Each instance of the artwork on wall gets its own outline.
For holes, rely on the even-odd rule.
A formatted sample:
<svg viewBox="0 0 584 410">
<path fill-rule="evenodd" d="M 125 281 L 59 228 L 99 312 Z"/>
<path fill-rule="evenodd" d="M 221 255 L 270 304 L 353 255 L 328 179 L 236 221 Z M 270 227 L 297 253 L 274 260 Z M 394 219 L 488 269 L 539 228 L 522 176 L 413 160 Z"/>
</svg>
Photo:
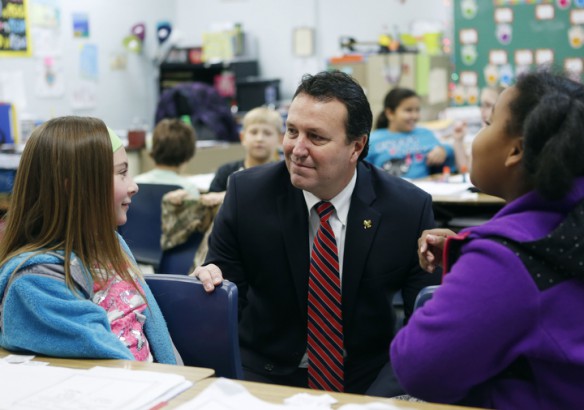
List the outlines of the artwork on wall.
<svg viewBox="0 0 584 410">
<path fill-rule="evenodd" d="M 4 0 L 0 2 L 0 57 L 22 57 L 31 55 L 31 45 L 29 35 L 29 26 L 27 10 L 27 0 Z"/>
<path fill-rule="evenodd" d="M 299 27 L 294 29 L 293 34 L 293 52 L 295 56 L 300 57 L 311 57 L 314 53 L 314 30 L 309 27 Z"/>
<path fill-rule="evenodd" d="M 566 71 L 570 77 L 580 82 L 584 81 L 584 0 L 497 0 L 487 1 L 465 0 L 454 0 L 454 32 L 455 48 L 451 90 L 451 102 L 455 105 L 473 105 L 476 101 L 476 90 L 488 86 L 506 86 L 512 84 L 519 74 L 538 67 L 552 66 Z"/>
<path fill-rule="evenodd" d="M 77 12 L 72 14 L 73 28 L 73 33 L 75 38 L 88 38 L 90 34 L 89 29 L 89 17 L 88 13 L 82 12 Z"/>
<path fill-rule="evenodd" d="M 64 95 L 64 79 L 62 63 L 60 58 L 52 56 L 36 57 L 35 78 L 35 96 L 42 98 L 57 98 Z"/>
</svg>

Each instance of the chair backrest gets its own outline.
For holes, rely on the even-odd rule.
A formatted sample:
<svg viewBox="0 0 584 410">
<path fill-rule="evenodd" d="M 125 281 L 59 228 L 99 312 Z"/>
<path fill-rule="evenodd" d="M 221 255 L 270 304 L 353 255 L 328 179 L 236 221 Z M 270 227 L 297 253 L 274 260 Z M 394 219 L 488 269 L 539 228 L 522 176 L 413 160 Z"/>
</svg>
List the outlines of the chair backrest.
<svg viewBox="0 0 584 410">
<path fill-rule="evenodd" d="M 198 279 L 188 276 L 174 275 L 145 274 L 145 279 L 164 315 L 173 341 L 182 358 L 185 365 L 210 368 L 215 370 L 216 376 L 237 379 L 243 379 L 243 372 L 241 362 L 238 335 L 238 293 L 236 285 L 231 282 L 226 281 L 212 293 L 207 293 Z"/>
<path fill-rule="evenodd" d="M 123 236 L 137 261 L 141 263 L 152 265 L 155 271 L 157 270 L 162 256 L 162 251 L 160 243 L 161 235 L 161 213 L 162 199 L 163 195 L 170 191 L 181 189 L 179 185 L 155 184 L 140 183 L 138 193 L 132 197 L 132 202 L 127 214 L 127 222 L 118 228 L 119 233 Z"/>
<path fill-rule="evenodd" d="M 414 303 L 414 310 L 419 308 L 423 306 L 426 302 L 432 298 L 433 294 L 435 291 L 441 285 L 431 285 L 433 286 L 428 286 L 423 288 L 418 294 Z"/>
<path fill-rule="evenodd" d="M 189 237 L 186 242 L 172 248 L 162 251 L 162 255 L 157 273 L 187 275 L 189 274 L 194 263 L 195 254 L 204 236 L 204 233 L 198 232 L 194 232 Z"/>
</svg>

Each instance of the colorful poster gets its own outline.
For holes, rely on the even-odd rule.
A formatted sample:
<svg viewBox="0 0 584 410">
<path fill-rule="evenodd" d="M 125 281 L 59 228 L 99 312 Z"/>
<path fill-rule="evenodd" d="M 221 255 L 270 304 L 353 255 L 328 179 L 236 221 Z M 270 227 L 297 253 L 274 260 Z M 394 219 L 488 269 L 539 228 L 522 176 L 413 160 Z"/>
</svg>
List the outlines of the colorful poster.
<svg viewBox="0 0 584 410">
<path fill-rule="evenodd" d="M 31 55 L 31 48 L 29 36 L 29 32 L 27 10 L 27 0 L 2 0 L 0 3 L 0 57 L 19 57 Z"/>
<path fill-rule="evenodd" d="M 89 18 L 87 13 L 73 13 L 73 32 L 75 38 L 89 38 Z"/>
</svg>

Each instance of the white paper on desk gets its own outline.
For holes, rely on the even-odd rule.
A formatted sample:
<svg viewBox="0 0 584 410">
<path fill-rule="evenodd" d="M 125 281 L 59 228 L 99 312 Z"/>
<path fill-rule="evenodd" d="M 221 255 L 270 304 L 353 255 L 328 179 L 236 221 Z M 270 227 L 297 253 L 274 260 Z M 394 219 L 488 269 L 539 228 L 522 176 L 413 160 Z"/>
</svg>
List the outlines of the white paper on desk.
<svg viewBox="0 0 584 410">
<path fill-rule="evenodd" d="M 298 393 L 288 398 L 284 399 L 284 404 L 289 405 L 298 406 L 304 408 L 308 407 L 329 408 L 338 401 L 330 395 L 326 393 L 319 394 L 315 390 L 315 394 L 303 393 Z"/>
<path fill-rule="evenodd" d="M 204 174 L 198 174 L 185 177 L 198 188 L 200 192 L 208 192 L 212 181 L 216 173 L 208 173 Z"/>
<path fill-rule="evenodd" d="M 23 365 L 3 365 L 0 369 L 0 409 L 84 409 L 91 410 L 120 409 L 148 409 L 190 387 L 191 383 L 185 380 L 182 376 L 164 373 L 98 367 L 88 370 L 72 369 L 48 366 L 43 368 Z M 4 392 L 5 388 L 10 389 Z"/>
<path fill-rule="evenodd" d="M 139 392 L 136 389 L 136 395 L 121 408 L 128 409 L 132 408 L 141 409 L 148 409 L 159 403 L 167 401 L 191 387 L 193 384 L 182 376 L 176 374 L 115 368 L 98 367 L 93 368 L 88 371 L 91 375 L 95 375 L 107 379 L 115 380 L 115 383 L 124 383 L 128 381 L 135 382 L 140 381 L 145 387 L 143 391 Z M 127 392 L 120 388 L 120 394 L 128 396 Z M 134 385 L 139 388 L 138 384 Z"/>
<path fill-rule="evenodd" d="M 31 361 L 36 356 L 32 355 L 22 355 L 10 354 L 1 359 L 1 361 L 10 364 L 14 364 L 31 363 Z"/>
<path fill-rule="evenodd" d="M 315 404 L 311 405 L 305 402 L 301 405 L 295 405 L 275 404 L 264 401 L 254 396 L 242 385 L 234 381 L 221 378 L 211 384 L 206 388 L 195 398 L 179 407 L 178 410 L 275 410 L 279 409 L 294 410 L 330 410 L 330 405 Z"/>
<path fill-rule="evenodd" d="M 337 410 L 402 410 L 408 407 L 400 406 L 395 406 L 391 404 L 384 403 L 378 402 L 371 402 L 373 403 L 359 404 L 347 404 L 342 406 Z"/>
<path fill-rule="evenodd" d="M 44 367 L 33 366 L 29 366 L 25 364 L 11 364 L 0 361 L 0 410 L 15 408 L 15 403 L 28 397 L 32 394 L 64 381 L 80 371 L 73 369 L 43 366 Z"/>
<path fill-rule="evenodd" d="M 450 196 L 461 195 L 468 192 L 468 188 L 472 187 L 472 184 L 463 182 L 459 183 L 454 182 L 450 183 L 443 182 L 425 181 L 410 181 L 420 188 L 428 193 L 433 196 Z"/>
</svg>

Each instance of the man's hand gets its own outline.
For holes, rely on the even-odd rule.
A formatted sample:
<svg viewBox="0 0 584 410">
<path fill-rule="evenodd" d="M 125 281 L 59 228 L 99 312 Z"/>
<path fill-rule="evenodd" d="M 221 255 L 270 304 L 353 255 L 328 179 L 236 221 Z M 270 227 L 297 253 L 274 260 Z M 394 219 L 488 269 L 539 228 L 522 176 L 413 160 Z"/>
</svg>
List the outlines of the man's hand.
<svg viewBox="0 0 584 410">
<path fill-rule="evenodd" d="M 219 267 L 213 264 L 208 264 L 210 265 L 199 266 L 189 275 L 195 277 L 203 283 L 205 291 L 209 293 L 214 291 L 215 287 L 222 285 L 223 278 L 222 273 Z"/>
<path fill-rule="evenodd" d="M 431 273 L 435 270 L 437 266 L 441 266 L 442 262 L 442 255 L 445 242 L 447 237 L 456 235 L 456 233 L 447 229 L 432 229 L 430 230 L 426 230 L 422 232 L 422 236 L 418 240 L 418 254 L 420 266 L 425 270 Z"/>
</svg>

